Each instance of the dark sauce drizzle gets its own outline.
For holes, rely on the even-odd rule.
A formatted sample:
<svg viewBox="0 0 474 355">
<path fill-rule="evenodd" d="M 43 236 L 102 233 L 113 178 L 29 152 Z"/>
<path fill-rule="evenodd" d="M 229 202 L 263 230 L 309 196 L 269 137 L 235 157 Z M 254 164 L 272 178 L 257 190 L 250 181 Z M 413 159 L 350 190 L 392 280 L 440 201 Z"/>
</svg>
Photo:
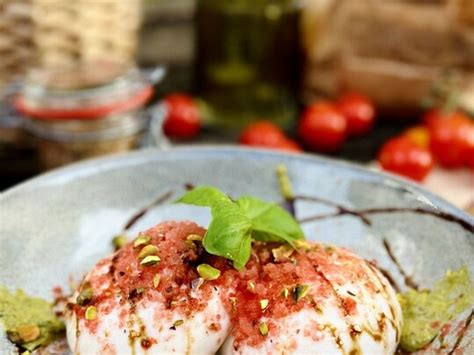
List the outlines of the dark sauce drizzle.
<svg viewBox="0 0 474 355">
<path fill-rule="evenodd" d="M 456 223 L 469 232 L 474 232 L 474 224 L 447 212 L 419 207 L 414 208 L 406 207 L 389 207 L 360 209 L 352 209 L 331 201 L 317 197 L 311 196 L 300 195 L 293 198 L 293 203 L 298 200 L 305 201 L 310 201 L 330 206 L 335 207 L 336 211 L 326 214 L 317 215 L 304 218 L 299 220 L 300 223 L 306 223 L 318 220 L 337 217 L 345 215 L 352 215 L 360 219 L 365 224 L 369 226 L 373 224 L 367 217 L 367 215 L 375 214 L 396 213 L 412 213 L 430 215 L 449 222 Z"/>
<path fill-rule="evenodd" d="M 402 267 L 399 261 L 396 257 L 392 250 L 390 245 L 387 239 L 383 238 L 383 245 L 388 255 L 392 261 L 396 266 L 401 275 L 403 276 L 405 284 L 409 287 L 418 291 L 419 291 L 420 288 L 418 284 L 414 281 L 412 277 L 408 275 L 404 269 Z"/>
<path fill-rule="evenodd" d="M 465 322 L 464 326 L 460 334 L 459 334 L 453 347 L 449 352 L 448 355 L 453 355 L 460 345 L 472 321 L 474 316 L 474 310 L 472 310 L 470 314 L 467 318 Z"/>
<path fill-rule="evenodd" d="M 130 229 L 139 220 L 151 209 L 155 207 L 164 203 L 171 198 L 173 194 L 173 190 L 170 190 L 165 193 L 161 195 L 148 205 L 142 208 L 138 211 L 126 222 L 123 230 L 126 231 Z"/>
</svg>

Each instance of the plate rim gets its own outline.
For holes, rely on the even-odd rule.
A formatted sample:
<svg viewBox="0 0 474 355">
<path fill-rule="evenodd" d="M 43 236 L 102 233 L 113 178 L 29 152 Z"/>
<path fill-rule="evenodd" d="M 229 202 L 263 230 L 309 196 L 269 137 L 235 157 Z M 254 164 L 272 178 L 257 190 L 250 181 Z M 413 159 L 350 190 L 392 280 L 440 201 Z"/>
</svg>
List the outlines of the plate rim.
<svg viewBox="0 0 474 355">
<path fill-rule="evenodd" d="M 315 154 L 282 152 L 268 149 L 243 147 L 227 144 L 220 145 L 216 144 L 188 145 L 173 146 L 167 149 L 149 148 L 135 151 L 89 159 L 73 163 L 66 166 L 42 173 L 0 192 L 0 202 L 25 189 L 30 189 L 49 180 L 66 176 L 87 176 L 102 171 L 112 170 L 119 166 L 139 164 L 145 161 L 151 161 L 176 160 L 176 156 L 183 158 L 190 155 L 198 155 L 206 157 L 206 153 L 221 156 L 236 155 L 240 157 L 250 156 L 255 158 L 276 157 L 283 157 L 319 165 L 332 166 L 336 168 L 349 171 L 368 180 L 377 181 L 382 184 L 394 188 L 402 188 L 408 192 L 417 194 L 427 198 L 432 208 L 447 211 L 462 219 L 472 226 L 472 233 L 474 237 L 474 218 L 464 211 L 443 198 L 428 190 L 419 184 L 402 177 L 384 171 L 374 170 L 356 163 Z"/>
</svg>

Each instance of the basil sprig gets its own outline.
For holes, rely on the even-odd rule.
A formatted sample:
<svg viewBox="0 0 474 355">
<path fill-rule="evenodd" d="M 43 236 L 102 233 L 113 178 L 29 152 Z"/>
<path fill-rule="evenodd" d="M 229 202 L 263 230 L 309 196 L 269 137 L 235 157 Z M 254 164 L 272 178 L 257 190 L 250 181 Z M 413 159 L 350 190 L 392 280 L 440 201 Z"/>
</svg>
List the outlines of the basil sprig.
<svg viewBox="0 0 474 355">
<path fill-rule="evenodd" d="M 208 253 L 232 260 L 235 268 L 239 270 L 243 269 L 250 257 L 252 239 L 265 242 L 279 242 L 293 244 L 294 240 L 304 239 L 303 232 L 294 218 L 285 210 L 274 203 L 266 202 L 251 196 L 244 196 L 234 201 L 221 191 L 216 188 L 208 186 L 200 186 L 186 193 L 175 202 L 201 206 L 211 207 L 212 219 L 203 240 L 203 246 Z"/>
</svg>

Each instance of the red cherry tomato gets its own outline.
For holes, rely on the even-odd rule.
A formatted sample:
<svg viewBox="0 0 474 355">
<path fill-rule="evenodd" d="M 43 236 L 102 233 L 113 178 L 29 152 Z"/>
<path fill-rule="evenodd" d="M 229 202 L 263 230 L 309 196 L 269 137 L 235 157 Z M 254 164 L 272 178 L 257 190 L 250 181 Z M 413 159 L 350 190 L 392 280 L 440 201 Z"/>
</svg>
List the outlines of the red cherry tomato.
<svg viewBox="0 0 474 355">
<path fill-rule="evenodd" d="M 356 93 L 350 93 L 343 96 L 338 100 L 337 105 L 338 110 L 346 117 L 347 123 L 348 133 L 353 136 L 362 135 L 370 131 L 374 125 L 376 113 L 374 104 L 369 98 L 364 95 Z"/>
<path fill-rule="evenodd" d="M 448 168 L 456 168 L 468 164 L 471 148 L 474 144 L 474 122 L 464 115 L 460 113 L 454 113 L 446 117 L 434 120 L 430 124 L 430 146 L 434 156 L 441 165 Z"/>
<path fill-rule="evenodd" d="M 301 152 L 303 151 L 300 145 L 295 141 L 291 139 L 288 138 L 280 142 L 275 146 L 273 148 L 284 151 L 289 152 Z"/>
<path fill-rule="evenodd" d="M 285 133 L 275 124 L 269 121 L 258 121 L 247 126 L 241 134 L 239 141 L 242 144 L 253 146 L 272 146 L 285 139 L 286 139 Z"/>
<path fill-rule="evenodd" d="M 439 109 L 431 109 L 423 114 L 422 119 L 422 123 L 429 128 L 431 128 L 435 122 L 441 119 L 445 119 L 450 117 L 453 113 L 446 113 Z"/>
<path fill-rule="evenodd" d="M 411 178 L 418 181 L 422 181 L 433 167 L 433 158 L 429 150 L 418 145 L 416 143 L 405 137 L 396 137 L 386 142 L 380 150 L 378 160 L 383 169 Z"/>
<path fill-rule="evenodd" d="M 313 150 L 323 152 L 333 152 L 339 150 L 347 137 L 347 122 L 345 117 L 340 113 L 336 109 L 332 104 L 325 102 L 320 102 L 311 105 L 302 113 L 298 127 L 298 134 L 306 146 Z"/>
<path fill-rule="evenodd" d="M 255 147 L 261 147 L 272 148 L 285 151 L 299 152 L 303 149 L 294 141 L 288 138 L 282 130 L 275 124 L 269 121 L 258 121 L 247 126 L 241 134 L 239 141 L 242 144 Z"/>
<path fill-rule="evenodd" d="M 164 98 L 164 103 L 167 109 L 167 112 L 163 127 L 165 135 L 174 138 L 189 139 L 194 137 L 199 133 L 201 125 L 201 121 L 198 107 L 194 101 L 193 98 L 185 94 L 180 94 L 178 93 L 169 95 Z"/>
</svg>

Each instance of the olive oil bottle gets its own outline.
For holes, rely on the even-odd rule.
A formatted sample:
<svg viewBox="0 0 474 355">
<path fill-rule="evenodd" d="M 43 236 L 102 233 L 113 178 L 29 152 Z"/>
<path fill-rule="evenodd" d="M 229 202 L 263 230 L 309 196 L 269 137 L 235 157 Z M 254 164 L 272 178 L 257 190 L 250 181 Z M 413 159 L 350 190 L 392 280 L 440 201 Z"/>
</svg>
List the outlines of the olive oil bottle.
<svg viewBox="0 0 474 355">
<path fill-rule="evenodd" d="M 198 0 L 195 20 L 196 32 L 195 82 L 198 93 L 208 105 L 212 125 L 228 132 L 237 132 L 248 123 L 261 119 L 271 120 L 285 128 L 291 125 L 296 115 L 296 97 L 299 68 L 299 10 L 294 1 L 286 0 Z"/>
</svg>

